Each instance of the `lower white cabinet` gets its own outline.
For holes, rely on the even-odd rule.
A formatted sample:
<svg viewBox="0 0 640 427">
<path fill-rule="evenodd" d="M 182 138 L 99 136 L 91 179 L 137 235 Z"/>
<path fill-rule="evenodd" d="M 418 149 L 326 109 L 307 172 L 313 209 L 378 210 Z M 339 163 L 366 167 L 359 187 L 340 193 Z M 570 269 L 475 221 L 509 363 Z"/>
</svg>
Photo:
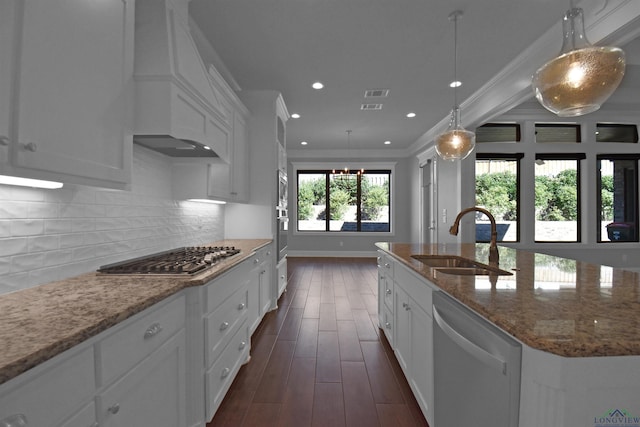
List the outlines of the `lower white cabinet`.
<svg viewBox="0 0 640 427">
<path fill-rule="evenodd" d="M 170 338 L 159 348 L 101 393 L 97 399 L 101 421 L 100 426 L 109 427 L 140 426 L 169 427 L 184 426 L 185 422 L 185 332 L 182 330 Z"/>
<path fill-rule="evenodd" d="M 276 300 L 280 298 L 286 289 L 288 281 L 287 270 L 287 259 L 286 257 L 280 261 L 277 266 L 277 296 Z"/>
<path fill-rule="evenodd" d="M 378 265 L 380 325 L 392 347 L 405 376 L 428 422 L 433 426 L 433 368 L 432 295 L 433 288 L 423 279 L 419 278 L 399 263 L 395 262 L 385 254 L 379 254 Z"/>
<path fill-rule="evenodd" d="M 91 409 L 87 409 L 86 404 L 93 408 L 93 397 L 96 393 L 94 351 L 92 346 L 85 346 L 84 348 L 72 349 L 48 361 L 0 386 L 0 425 L 5 425 L 11 420 L 17 425 L 18 419 L 26 421 L 28 426 L 59 427 L 68 427 L 80 425 L 77 417 L 91 421 L 84 426 L 91 426 L 95 419 L 95 411 L 91 414 Z"/>
</svg>

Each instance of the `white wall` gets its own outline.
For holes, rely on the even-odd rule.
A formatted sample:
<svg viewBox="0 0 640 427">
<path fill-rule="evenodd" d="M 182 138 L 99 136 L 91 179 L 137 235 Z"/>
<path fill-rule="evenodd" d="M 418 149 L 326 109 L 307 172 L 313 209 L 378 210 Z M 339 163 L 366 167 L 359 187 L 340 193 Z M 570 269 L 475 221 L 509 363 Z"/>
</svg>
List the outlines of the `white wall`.
<svg viewBox="0 0 640 427">
<path fill-rule="evenodd" d="M 58 190 L 46 190 L 0 185 L 0 294 L 92 271 L 102 265 L 177 247 L 208 243 L 224 238 L 224 206 L 218 205 L 171 200 L 171 170 L 168 158 L 134 145 L 133 183 L 131 192 L 107 190 L 77 186 L 67 186 Z"/>
</svg>

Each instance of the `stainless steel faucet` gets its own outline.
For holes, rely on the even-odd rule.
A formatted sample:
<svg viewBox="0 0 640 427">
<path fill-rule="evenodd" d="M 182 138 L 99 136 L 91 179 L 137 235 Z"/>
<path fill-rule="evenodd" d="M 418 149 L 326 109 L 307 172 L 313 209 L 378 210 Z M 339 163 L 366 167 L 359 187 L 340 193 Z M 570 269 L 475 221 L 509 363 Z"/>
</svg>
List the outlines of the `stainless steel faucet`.
<svg viewBox="0 0 640 427">
<path fill-rule="evenodd" d="M 495 218 L 487 209 L 475 206 L 464 209 L 458 214 L 449 230 L 450 234 L 454 235 L 458 235 L 459 224 L 462 217 L 469 212 L 476 211 L 483 213 L 489 218 L 491 225 L 491 235 L 489 253 L 489 264 L 497 267 L 499 262 L 499 255 L 497 245 L 497 227 Z"/>
</svg>

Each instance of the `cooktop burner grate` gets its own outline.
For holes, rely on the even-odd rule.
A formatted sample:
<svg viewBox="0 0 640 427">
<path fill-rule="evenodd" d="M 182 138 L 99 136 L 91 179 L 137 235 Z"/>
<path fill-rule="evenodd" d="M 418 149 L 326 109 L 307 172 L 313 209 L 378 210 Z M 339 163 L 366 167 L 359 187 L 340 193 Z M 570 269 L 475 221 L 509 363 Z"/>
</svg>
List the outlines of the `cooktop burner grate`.
<svg viewBox="0 0 640 427">
<path fill-rule="evenodd" d="M 103 266 L 98 269 L 98 272 L 109 274 L 194 274 L 202 271 L 216 264 L 221 260 L 240 253 L 240 250 L 232 246 L 206 246 L 202 247 L 183 247 L 146 256 Z"/>
</svg>

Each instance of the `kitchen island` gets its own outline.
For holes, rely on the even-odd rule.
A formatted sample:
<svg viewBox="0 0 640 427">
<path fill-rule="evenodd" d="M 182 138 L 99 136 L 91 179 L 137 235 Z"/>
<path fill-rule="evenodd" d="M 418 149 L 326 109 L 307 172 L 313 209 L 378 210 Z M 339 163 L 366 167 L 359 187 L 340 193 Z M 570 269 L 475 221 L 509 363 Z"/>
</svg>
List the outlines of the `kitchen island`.
<svg viewBox="0 0 640 427">
<path fill-rule="evenodd" d="M 411 255 L 455 255 L 487 264 L 489 250 L 487 244 L 459 244 L 422 245 L 403 243 L 377 243 L 380 252 L 392 258 L 396 272 L 407 271 L 437 291 L 443 291 L 523 344 L 520 397 L 520 427 L 549 426 L 583 426 L 617 425 L 640 426 L 640 309 L 640 279 L 638 273 L 500 246 L 499 268 L 513 274 L 496 276 L 480 275 L 452 275 L 426 265 Z"/>
</svg>

